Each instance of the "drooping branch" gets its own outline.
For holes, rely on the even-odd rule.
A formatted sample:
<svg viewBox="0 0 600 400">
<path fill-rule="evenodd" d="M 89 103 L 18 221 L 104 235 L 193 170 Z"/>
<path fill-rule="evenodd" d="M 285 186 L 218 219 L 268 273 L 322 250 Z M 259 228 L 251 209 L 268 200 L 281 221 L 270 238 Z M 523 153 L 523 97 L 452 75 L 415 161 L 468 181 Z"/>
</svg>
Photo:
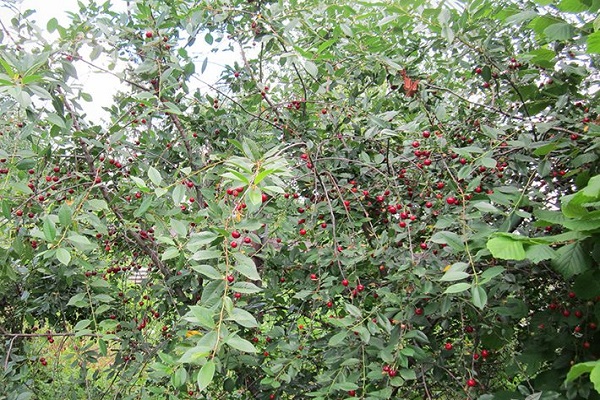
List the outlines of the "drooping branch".
<svg viewBox="0 0 600 400">
<path fill-rule="evenodd" d="M 125 229 L 125 240 L 136 245 L 151 259 L 152 263 L 161 273 L 165 279 L 171 278 L 172 274 L 162 261 L 158 253 L 148 245 L 140 235 L 131 229 Z M 97 185 L 102 196 L 119 222 L 126 227 L 126 221 L 121 211 L 113 204 L 113 197 L 104 184 Z M 94 179 L 99 176 L 100 170 L 95 167 L 94 161 L 86 142 L 83 138 L 80 138 L 79 145 L 84 155 L 85 160 L 89 170 Z M 80 133 L 82 129 L 77 116 L 71 104 L 67 101 L 66 96 L 60 87 L 57 88 L 58 93 L 62 96 L 64 105 L 72 120 L 74 129 Z M 178 298 L 186 301 L 187 297 L 179 287 L 175 287 L 174 290 Z"/>
</svg>

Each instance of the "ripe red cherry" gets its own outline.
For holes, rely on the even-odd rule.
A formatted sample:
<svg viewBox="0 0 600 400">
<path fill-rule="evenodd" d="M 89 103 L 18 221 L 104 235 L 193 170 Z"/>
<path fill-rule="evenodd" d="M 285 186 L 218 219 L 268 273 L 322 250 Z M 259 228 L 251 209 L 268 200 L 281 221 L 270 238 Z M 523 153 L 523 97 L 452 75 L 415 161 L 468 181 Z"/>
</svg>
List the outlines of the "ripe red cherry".
<svg viewBox="0 0 600 400">
<path fill-rule="evenodd" d="M 356 286 L 356 288 L 358 292 L 364 291 L 364 285 L 360 284 Z"/>
<path fill-rule="evenodd" d="M 489 355 L 489 351 L 485 349 L 484 348 L 481 352 L 481 356 L 484 358 L 487 358 Z"/>
<path fill-rule="evenodd" d="M 568 309 L 564 309 L 562 313 L 564 317 L 569 317 L 571 313 L 570 312 Z"/>
<path fill-rule="evenodd" d="M 232 283 L 235 279 L 233 275 L 228 275 L 227 277 L 227 281 L 230 283 Z"/>
<path fill-rule="evenodd" d="M 476 380 L 471 378 L 467 382 L 467 386 L 469 387 L 473 387 L 477 386 L 477 384 Z"/>
<path fill-rule="evenodd" d="M 242 235 L 237 231 L 233 231 L 231 234 L 232 237 L 236 239 L 240 237 Z"/>
<path fill-rule="evenodd" d="M 246 237 L 243 239 L 244 243 L 249 244 L 253 241 L 251 239 L 250 237 Z"/>
<path fill-rule="evenodd" d="M 430 132 L 426 130 L 422 132 L 422 136 L 425 138 L 429 138 L 430 136 Z"/>
<path fill-rule="evenodd" d="M 456 198 L 451 196 L 446 199 L 447 204 L 452 205 L 456 204 L 457 203 L 457 199 Z"/>
<path fill-rule="evenodd" d="M 317 275 L 313 273 L 313 274 L 310 275 L 310 279 L 314 281 L 318 279 Z"/>
<path fill-rule="evenodd" d="M 238 245 L 238 243 L 236 242 L 231 242 L 230 246 L 233 248 L 236 248 Z"/>
<path fill-rule="evenodd" d="M 420 242 L 420 248 L 424 250 L 426 250 L 428 247 L 427 243 L 422 242 L 421 244 Z"/>
<path fill-rule="evenodd" d="M 145 34 L 146 38 L 152 38 L 153 36 L 153 32 L 151 31 L 147 31 Z"/>
<path fill-rule="evenodd" d="M 479 67 L 478 66 L 475 70 L 476 75 L 477 74 L 481 74 L 482 73 L 482 69 Z"/>
<path fill-rule="evenodd" d="M 349 281 L 347 279 L 343 279 L 341 283 L 342 283 L 343 286 L 347 287 L 349 285 Z"/>
<path fill-rule="evenodd" d="M 414 148 L 418 148 L 420 145 L 421 144 L 417 141 L 413 141 L 412 143 L 412 147 Z"/>
<path fill-rule="evenodd" d="M 577 295 L 573 292 L 569 292 L 568 295 L 569 298 L 575 298 L 576 296 Z"/>
<path fill-rule="evenodd" d="M 306 236 L 307 231 L 304 229 L 300 229 L 299 234 L 304 236 L 305 234 Z"/>
<path fill-rule="evenodd" d="M 350 397 L 354 397 L 356 395 L 356 391 L 354 390 L 350 390 L 349 392 L 348 390 L 348 394 Z"/>
<path fill-rule="evenodd" d="M 416 308 L 415 310 L 415 314 L 418 315 L 423 315 L 424 311 L 422 308 Z"/>
<path fill-rule="evenodd" d="M 449 341 L 448 343 L 446 343 L 444 347 L 445 347 L 445 349 L 449 351 L 452 350 L 453 346 Z"/>
</svg>

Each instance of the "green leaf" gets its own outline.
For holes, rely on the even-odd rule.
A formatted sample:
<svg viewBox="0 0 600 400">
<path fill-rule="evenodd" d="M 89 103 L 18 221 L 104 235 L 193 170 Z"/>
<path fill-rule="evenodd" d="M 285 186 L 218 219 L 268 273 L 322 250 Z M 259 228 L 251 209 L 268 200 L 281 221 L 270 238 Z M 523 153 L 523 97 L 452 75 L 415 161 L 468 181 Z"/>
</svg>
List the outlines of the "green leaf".
<svg viewBox="0 0 600 400">
<path fill-rule="evenodd" d="M 78 331 L 86 328 L 91 325 L 91 320 L 87 319 L 85 319 L 80 321 L 72 328 L 76 331 Z"/>
<path fill-rule="evenodd" d="M 575 34 L 575 29 L 572 25 L 565 22 L 556 23 L 551 25 L 544 29 L 544 33 L 549 41 L 560 41 L 569 40 L 573 38 Z"/>
<path fill-rule="evenodd" d="M 60 208 L 58 214 L 59 219 L 59 223 L 65 228 L 70 226 L 72 221 L 72 211 L 70 207 L 65 203 L 63 203 Z"/>
<path fill-rule="evenodd" d="M 233 265 L 233 269 L 234 269 L 243 275 L 252 280 L 256 280 L 260 281 L 261 279 L 253 259 L 241 253 L 235 253 L 233 257 L 237 260 Z"/>
<path fill-rule="evenodd" d="M 202 367 L 198 373 L 197 382 L 199 391 L 203 391 L 209 386 L 213 379 L 215 372 L 215 362 L 212 360 L 208 360 Z"/>
<path fill-rule="evenodd" d="M 344 343 L 345 340 L 348 334 L 348 330 L 343 330 L 330 337 L 328 344 L 329 347 L 335 347 L 343 343 Z"/>
<path fill-rule="evenodd" d="M 69 306 L 84 307 L 88 305 L 88 302 L 83 300 L 87 297 L 85 293 L 78 293 L 70 298 L 69 303 L 68 301 L 67 306 Z"/>
<path fill-rule="evenodd" d="M 522 242 L 513 239 L 505 236 L 497 236 L 489 239 L 486 245 L 488 249 L 492 254 L 493 257 L 506 260 L 521 260 L 525 259 L 525 251 Z"/>
<path fill-rule="evenodd" d="M 527 246 L 525 250 L 526 258 L 530 260 L 534 263 L 538 263 L 542 261 L 551 259 L 555 257 L 555 252 L 550 246 L 543 244 L 537 245 Z"/>
<path fill-rule="evenodd" d="M 250 282 L 235 282 L 230 288 L 234 291 L 236 292 L 248 294 L 257 293 L 262 291 L 263 289 Z"/>
<path fill-rule="evenodd" d="M 273 169 L 266 169 L 257 174 L 254 180 L 254 184 L 257 185 L 268 176 L 273 174 L 273 173 L 277 171 Z"/>
<path fill-rule="evenodd" d="M 247 328 L 255 328 L 259 326 L 254 316 L 247 311 L 240 308 L 233 308 L 228 319 L 234 321 L 240 325 Z"/>
<path fill-rule="evenodd" d="M 184 200 L 185 196 L 185 189 L 183 185 L 182 185 L 177 184 L 173 190 L 172 195 L 172 199 L 175 205 L 178 205 Z"/>
<path fill-rule="evenodd" d="M 86 204 L 91 210 L 96 211 L 104 210 L 108 210 L 108 205 L 105 200 L 97 199 L 89 199 L 86 203 Z"/>
<path fill-rule="evenodd" d="M 597 362 L 597 364 L 591 372 L 590 375 L 590 381 L 594 384 L 594 388 L 596 392 L 600 393 L 600 362 Z"/>
<path fill-rule="evenodd" d="M 440 281 L 447 281 L 447 282 L 451 281 L 455 281 L 465 279 L 471 276 L 467 273 L 462 271 L 448 270 L 440 279 Z"/>
<path fill-rule="evenodd" d="M 214 316 L 214 312 L 206 307 L 198 306 L 189 306 L 190 313 L 186 314 L 185 319 L 195 324 L 197 324 L 207 329 L 211 330 L 215 328 Z"/>
<path fill-rule="evenodd" d="M 488 280 L 493 278 L 501 274 L 505 271 L 505 268 L 501 266 L 493 266 L 493 267 L 486 269 L 480 276 L 481 279 L 485 279 Z"/>
<path fill-rule="evenodd" d="M 187 225 L 183 222 L 172 218 L 170 221 L 170 225 L 173 231 L 180 237 L 186 237 L 187 235 Z"/>
<path fill-rule="evenodd" d="M 223 274 L 222 274 L 213 267 L 209 265 L 203 265 L 191 265 L 191 269 L 198 272 L 203 275 L 211 279 L 223 279 Z"/>
<path fill-rule="evenodd" d="M 496 168 L 497 164 L 497 161 L 492 158 L 488 157 L 485 157 L 480 160 L 481 164 L 487 168 L 494 169 L 492 168 Z"/>
<path fill-rule="evenodd" d="M 588 10 L 589 8 L 590 7 L 584 4 L 579 0 L 561 0 L 559 4 L 558 5 L 558 9 L 565 12 L 573 13 L 577 13 Z"/>
<path fill-rule="evenodd" d="M 318 70 L 317 66 L 314 62 L 307 60 L 306 60 L 304 65 L 306 70 L 313 78 L 317 78 L 318 76 Z"/>
<path fill-rule="evenodd" d="M 482 309 L 486 306 L 488 298 L 487 299 L 487 294 L 484 288 L 478 285 L 471 287 L 472 300 L 473 304 L 480 309 Z"/>
<path fill-rule="evenodd" d="M 459 251 L 464 249 L 464 245 L 462 240 L 459 235 L 453 232 L 447 231 L 436 232 L 431 238 L 431 241 L 435 243 L 442 244 L 446 244 L 455 250 Z"/>
<path fill-rule="evenodd" d="M 460 283 L 454 284 L 448 287 L 444 292 L 445 294 L 449 294 L 460 293 L 467 290 L 471 288 L 471 284 L 462 282 L 463 283 Z"/>
<path fill-rule="evenodd" d="M 587 40 L 587 52 L 591 54 L 600 54 L 600 31 L 598 31 L 588 35 Z"/>
<path fill-rule="evenodd" d="M 152 197 L 148 196 L 146 196 L 139 207 L 134 213 L 134 217 L 138 218 L 145 214 L 152 205 L 153 201 Z"/>
<path fill-rule="evenodd" d="M 160 186 L 162 182 L 162 178 L 160 172 L 155 168 L 151 166 L 150 166 L 148 170 L 148 176 L 152 182 L 155 186 Z"/>
<path fill-rule="evenodd" d="M 184 385 L 187 381 L 188 376 L 187 371 L 183 366 L 180 366 L 171 376 L 171 382 L 173 386 L 177 388 Z"/>
<path fill-rule="evenodd" d="M 63 248 L 58 248 L 56 251 L 56 256 L 59 261 L 63 264 L 68 266 L 71 260 L 71 255 L 69 251 L 67 249 Z"/>
<path fill-rule="evenodd" d="M 50 242 L 54 241 L 55 238 L 57 233 L 55 224 L 53 220 L 48 216 L 47 215 L 44 219 L 43 227 L 43 231 L 45 239 Z"/>
<path fill-rule="evenodd" d="M 591 372 L 595 368 L 600 365 L 600 361 L 596 360 L 597 361 L 590 361 L 576 364 L 572 366 L 568 373 L 566 378 L 566 382 L 572 381 L 576 379 L 583 374 Z"/>
<path fill-rule="evenodd" d="M 57 126 L 64 129 L 66 126 L 64 121 L 61 117 L 54 113 L 48 113 L 46 117 L 48 121 Z"/>
<path fill-rule="evenodd" d="M 255 206 L 260 206 L 261 203 L 262 205 L 262 194 L 259 188 L 255 186 L 253 186 L 246 192 L 246 196 L 248 200 L 249 205 Z"/>
<path fill-rule="evenodd" d="M 248 353 L 256 353 L 257 349 L 253 345 L 251 342 L 242 338 L 236 334 L 235 334 L 226 339 L 225 343 L 231 347 L 240 351 Z"/>
<path fill-rule="evenodd" d="M 220 257 L 223 253 L 219 250 L 203 250 L 195 252 L 190 259 L 198 261 L 211 259 Z"/>
<path fill-rule="evenodd" d="M 165 250 L 161 256 L 161 260 L 164 261 L 172 259 L 178 257 L 180 253 L 179 249 L 175 247 L 171 246 L 166 249 Z"/>
<path fill-rule="evenodd" d="M 581 243 L 579 241 L 574 243 L 568 244 L 563 246 L 556 251 L 556 256 L 552 261 L 552 265 L 554 269 L 561 273 L 565 279 L 568 279 L 575 275 L 582 273 L 590 267 L 592 263 L 590 257 L 585 252 Z"/>
<path fill-rule="evenodd" d="M 49 33 L 51 33 L 55 31 L 58 27 L 59 26 L 58 22 L 56 18 L 52 18 L 48 20 L 46 27 Z"/>
</svg>

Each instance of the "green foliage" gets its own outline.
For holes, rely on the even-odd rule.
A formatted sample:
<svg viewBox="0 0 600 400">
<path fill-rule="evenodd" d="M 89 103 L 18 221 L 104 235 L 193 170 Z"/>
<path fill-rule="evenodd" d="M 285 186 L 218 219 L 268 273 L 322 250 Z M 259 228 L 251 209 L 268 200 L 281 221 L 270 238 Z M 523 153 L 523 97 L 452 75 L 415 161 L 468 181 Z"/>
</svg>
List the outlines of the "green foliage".
<svg viewBox="0 0 600 400">
<path fill-rule="evenodd" d="M 206 2 L 146 0 L 129 4 L 127 10 L 91 3 L 69 13 L 69 23 L 35 21 L 35 14 L 4 5 L 11 19 L 1 17 L 0 56 L 0 333 L 3 339 L 1 399 L 36 398 L 50 391 L 63 398 L 182 399 L 192 398 L 537 399 L 598 399 L 599 310 L 600 196 L 597 1 L 336 2 L 211 1 Z M 119 79 L 104 119 L 87 112 L 93 97 L 78 76 L 84 66 Z M 206 76 L 213 63 L 226 64 L 216 85 Z M 231 61 L 220 60 L 222 47 L 237 54 Z"/>
</svg>

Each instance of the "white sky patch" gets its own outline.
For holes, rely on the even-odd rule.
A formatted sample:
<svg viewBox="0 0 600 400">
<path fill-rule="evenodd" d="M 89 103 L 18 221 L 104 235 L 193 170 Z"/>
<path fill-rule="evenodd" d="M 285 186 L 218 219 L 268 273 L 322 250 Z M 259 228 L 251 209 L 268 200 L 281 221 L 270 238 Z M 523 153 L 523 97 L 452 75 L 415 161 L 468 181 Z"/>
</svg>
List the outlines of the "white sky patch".
<svg viewBox="0 0 600 400">
<path fill-rule="evenodd" d="M 73 62 L 77 70 L 78 79 L 74 86 L 78 86 L 93 97 L 93 102 L 82 104 L 88 119 L 98 124 L 103 120 L 108 122 L 109 114 L 102 108 L 109 107 L 113 102 L 113 95 L 119 91 L 127 92 L 128 86 L 124 84 L 114 75 L 101 72 L 83 62 L 74 60 Z M 236 62 L 241 63 L 241 56 L 231 51 L 226 51 L 227 43 L 215 43 L 210 47 L 204 40 L 204 34 L 200 32 L 195 43 L 187 49 L 189 54 L 195 59 L 196 75 L 199 79 L 193 79 L 187 83 L 192 93 L 199 89 L 204 93 L 214 91 L 199 81 L 205 82 L 209 85 L 215 85 L 228 64 L 232 65 Z M 22 0 L 17 7 L 22 11 L 30 9 L 37 11 L 32 17 L 41 28 L 45 29 L 47 23 L 51 18 L 56 18 L 61 26 L 67 26 L 71 21 L 66 11 L 78 12 L 79 8 L 78 0 Z M 123 12 L 126 8 L 126 1 L 114 1 L 111 9 Z M 105 57 L 101 56 L 92 63 L 106 69 L 110 61 Z M 82 51 L 79 55 L 89 60 L 89 53 L 93 49 L 89 48 Z M 203 61 L 208 57 L 208 61 L 205 71 L 201 73 Z M 57 40 L 58 34 L 49 34 L 49 40 Z M 124 65 L 117 65 L 114 72 L 124 69 Z M 213 48 L 218 48 L 218 52 L 211 52 Z"/>
</svg>

